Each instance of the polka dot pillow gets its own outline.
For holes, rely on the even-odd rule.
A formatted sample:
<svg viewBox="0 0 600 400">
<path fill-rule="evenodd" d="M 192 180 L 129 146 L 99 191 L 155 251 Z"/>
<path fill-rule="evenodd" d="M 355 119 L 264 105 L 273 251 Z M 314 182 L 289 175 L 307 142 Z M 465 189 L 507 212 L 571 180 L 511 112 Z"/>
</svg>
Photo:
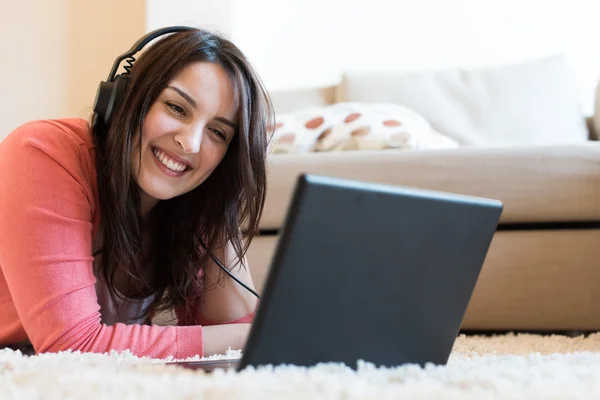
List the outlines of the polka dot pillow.
<svg viewBox="0 0 600 400">
<path fill-rule="evenodd" d="M 433 130 L 430 125 L 422 116 L 403 106 L 392 104 L 350 103 L 337 103 L 328 106 L 303 109 L 292 113 L 278 114 L 276 118 L 276 124 L 272 132 L 272 152 L 277 153 L 289 153 L 364 150 L 399 148 L 417 149 L 422 148 L 454 148 L 460 146 L 457 142 Z"/>
</svg>

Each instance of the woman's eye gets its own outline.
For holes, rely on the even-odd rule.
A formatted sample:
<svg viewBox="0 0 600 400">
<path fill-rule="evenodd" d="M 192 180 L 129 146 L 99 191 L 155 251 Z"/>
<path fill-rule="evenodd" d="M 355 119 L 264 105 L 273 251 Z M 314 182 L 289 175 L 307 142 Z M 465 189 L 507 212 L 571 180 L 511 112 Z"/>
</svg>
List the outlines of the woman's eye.
<svg viewBox="0 0 600 400">
<path fill-rule="evenodd" d="M 213 128 L 209 128 L 209 130 L 216 134 L 218 136 L 223 140 L 226 141 L 227 139 L 227 137 L 225 133 L 217 129 Z"/>
<path fill-rule="evenodd" d="M 169 103 L 167 103 L 167 106 L 175 112 L 181 115 L 185 115 L 185 110 L 181 107 L 175 104 Z"/>
</svg>

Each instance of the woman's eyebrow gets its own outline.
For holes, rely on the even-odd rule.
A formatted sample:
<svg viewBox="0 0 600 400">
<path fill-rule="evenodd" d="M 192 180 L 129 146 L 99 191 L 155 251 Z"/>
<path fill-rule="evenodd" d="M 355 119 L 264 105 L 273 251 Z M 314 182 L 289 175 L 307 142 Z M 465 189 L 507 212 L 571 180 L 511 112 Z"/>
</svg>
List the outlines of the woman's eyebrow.
<svg viewBox="0 0 600 400">
<path fill-rule="evenodd" d="M 197 104 L 195 100 L 189 95 L 180 89 L 176 87 L 172 86 L 168 86 L 166 87 L 175 91 L 182 97 L 195 109 L 197 106 Z"/>
<path fill-rule="evenodd" d="M 221 122 L 229 126 L 235 130 L 237 130 L 237 125 L 231 121 L 225 118 L 221 117 L 215 117 L 214 119 L 217 121 Z"/>
</svg>

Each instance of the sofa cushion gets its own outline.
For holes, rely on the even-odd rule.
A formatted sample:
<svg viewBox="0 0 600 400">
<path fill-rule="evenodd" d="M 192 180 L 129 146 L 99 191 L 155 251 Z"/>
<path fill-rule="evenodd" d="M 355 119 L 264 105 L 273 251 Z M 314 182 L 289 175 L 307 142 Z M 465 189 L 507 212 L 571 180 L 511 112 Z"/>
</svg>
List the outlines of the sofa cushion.
<svg viewBox="0 0 600 400">
<path fill-rule="evenodd" d="M 263 230 L 279 229 L 282 225 L 297 177 L 301 173 L 308 173 L 387 184 L 408 186 L 497 199 L 503 202 L 505 207 L 500 223 L 553 222 L 600 220 L 600 142 L 588 142 L 587 144 L 563 146 L 510 146 L 494 148 L 468 147 L 454 149 L 410 151 L 402 150 L 308 153 L 285 155 L 271 155 L 268 160 L 268 184 L 265 208 L 260 224 Z"/>
<path fill-rule="evenodd" d="M 272 149 L 273 153 L 294 153 L 316 151 L 377 150 L 395 148 L 417 149 L 428 148 L 448 148 L 459 147 L 457 142 L 434 131 L 424 118 L 408 108 L 395 104 L 357 103 L 340 103 L 324 106 L 304 108 L 288 113 L 277 113 L 276 124 L 273 128 Z"/>
<path fill-rule="evenodd" d="M 576 83 L 565 59 L 561 54 L 514 65 L 446 70 L 393 71 L 383 72 L 349 72 L 345 74 L 337 101 L 391 102 L 409 107 L 427 119 L 436 130 L 465 144 L 557 144 L 583 142 L 588 138 L 588 133 L 577 95 Z"/>
</svg>

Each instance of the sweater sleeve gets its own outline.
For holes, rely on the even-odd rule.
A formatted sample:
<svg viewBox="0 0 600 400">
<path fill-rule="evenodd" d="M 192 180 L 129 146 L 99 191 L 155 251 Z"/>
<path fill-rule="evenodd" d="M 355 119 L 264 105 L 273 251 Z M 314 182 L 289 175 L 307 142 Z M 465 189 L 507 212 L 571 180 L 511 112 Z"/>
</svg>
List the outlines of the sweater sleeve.
<svg viewBox="0 0 600 400">
<path fill-rule="evenodd" d="M 81 159 L 81 143 L 77 142 L 75 135 L 49 123 L 37 123 L 23 127 L 4 141 L 0 150 L 0 265 L 20 320 L 37 354 L 67 350 L 102 353 L 110 351 L 130 350 L 135 355 L 156 358 L 185 358 L 202 354 L 202 326 L 156 326 L 116 324 L 109 327 L 101 323 L 100 307 L 95 290 L 96 279 L 92 270 L 92 245 L 94 200 L 90 194 L 89 182 L 85 183 L 84 174 L 85 166 Z"/>
</svg>

